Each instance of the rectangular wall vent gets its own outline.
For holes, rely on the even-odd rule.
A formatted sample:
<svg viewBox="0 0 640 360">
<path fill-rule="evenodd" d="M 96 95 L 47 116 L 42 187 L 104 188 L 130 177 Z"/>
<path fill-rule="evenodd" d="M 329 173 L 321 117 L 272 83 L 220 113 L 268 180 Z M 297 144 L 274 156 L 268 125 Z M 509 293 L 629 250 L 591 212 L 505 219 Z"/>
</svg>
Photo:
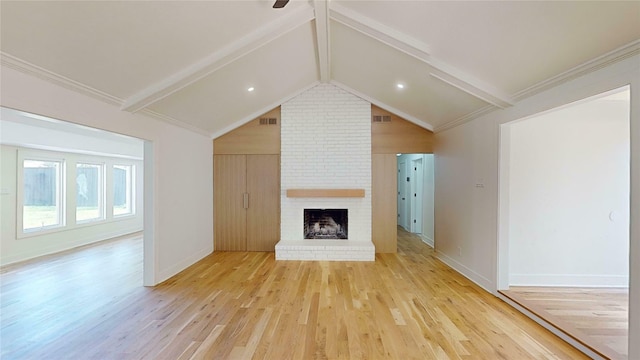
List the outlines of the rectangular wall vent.
<svg viewBox="0 0 640 360">
<path fill-rule="evenodd" d="M 372 122 L 376 123 L 376 122 L 380 123 L 385 122 L 391 122 L 391 116 L 387 115 L 373 115 L 373 119 Z"/>
<path fill-rule="evenodd" d="M 259 120 L 259 124 L 262 125 L 277 125 L 277 118 L 268 118 L 264 117 L 266 118 L 260 118 Z"/>
</svg>

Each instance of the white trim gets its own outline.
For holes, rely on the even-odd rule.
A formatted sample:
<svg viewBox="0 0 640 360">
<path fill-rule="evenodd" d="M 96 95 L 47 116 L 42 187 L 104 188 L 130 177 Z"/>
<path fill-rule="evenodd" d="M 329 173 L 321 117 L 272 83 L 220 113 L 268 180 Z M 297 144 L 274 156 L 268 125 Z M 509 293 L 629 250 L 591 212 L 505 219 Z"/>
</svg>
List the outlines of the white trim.
<svg viewBox="0 0 640 360">
<path fill-rule="evenodd" d="M 124 100 L 65 77 L 37 66 L 15 57 L 0 51 L 0 61 L 2 65 L 28 75 L 34 76 L 41 79 L 78 93 L 85 95 L 112 105 L 122 106 Z M 139 112 L 148 116 L 194 132 L 209 137 L 210 133 L 200 128 L 149 109 L 144 109 Z M 51 122 L 58 122 L 61 120 L 41 116 L 24 112 L 23 115 Z M 85 127 L 85 126 L 65 121 L 71 124 Z M 125 137 L 129 136 L 113 133 Z"/>
<path fill-rule="evenodd" d="M 111 207 L 113 220 L 136 216 L 136 192 L 138 191 L 136 185 L 138 182 L 136 177 L 137 173 L 135 164 L 118 161 L 114 161 L 108 166 L 112 175 L 111 182 L 112 188 L 115 184 L 115 179 L 113 178 L 116 168 L 121 168 L 118 170 L 125 170 L 127 176 L 125 177 L 126 185 L 125 194 L 126 202 L 128 202 L 128 211 L 125 213 L 115 214 L 115 210 L 116 206 L 112 202 Z M 109 197 L 113 201 L 115 197 L 115 192 Z"/>
<path fill-rule="evenodd" d="M 498 290 L 505 290 L 509 288 L 509 244 L 510 198 L 509 194 L 510 184 L 509 175 L 510 171 L 511 143 L 511 139 L 510 124 L 498 124 L 498 196 L 497 241 L 496 254 L 497 258 L 495 271 Z"/>
<path fill-rule="evenodd" d="M 608 66 L 612 64 L 640 53 L 640 40 L 635 40 L 616 49 L 572 68 L 562 73 L 540 82 L 534 85 L 515 93 L 512 97 L 518 101 L 559 85 L 563 83 L 582 76 Z"/>
<path fill-rule="evenodd" d="M 26 143 L 10 142 L 0 142 L 0 145 L 20 147 L 36 150 L 57 152 L 61 152 L 73 154 L 92 156 L 113 158 L 130 160 L 137 161 L 142 161 L 143 158 L 134 156 L 115 154 L 84 150 L 63 148 L 62 147 L 50 146 L 35 144 Z"/>
<path fill-rule="evenodd" d="M 152 286 L 160 283 L 168 279 L 189 267 L 212 253 L 211 248 L 206 248 L 197 251 L 193 253 L 178 263 L 173 265 L 166 269 L 159 272 L 153 284 L 144 284 L 147 286 Z"/>
<path fill-rule="evenodd" d="M 63 153 L 55 153 L 36 151 L 26 148 L 17 148 L 16 175 L 16 200 L 15 204 L 16 224 L 16 239 L 22 239 L 62 231 L 68 229 L 67 216 L 67 195 L 69 192 L 67 188 L 67 160 Z M 56 224 L 24 229 L 24 175 L 25 171 L 24 164 L 25 160 L 48 162 L 57 163 L 56 172 L 56 181 L 55 195 L 57 211 L 57 222 Z"/>
<path fill-rule="evenodd" d="M 492 112 L 498 109 L 492 105 L 488 105 L 475 111 L 461 117 L 457 119 L 443 123 L 437 126 L 434 130 L 435 134 L 436 133 L 447 130 L 466 123 L 491 112 Z"/>
<path fill-rule="evenodd" d="M 144 89 L 125 100 L 120 110 L 136 112 L 190 85 L 238 59 L 279 38 L 290 31 L 314 19 L 314 12 L 312 7 L 301 7 L 299 10 L 292 12 L 281 18 L 256 29 L 240 39 L 228 45 L 223 47 L 201 60 Z"/>
<path fill-rule="evenodd" d="M 92 218 L 84 220 L 78 220 L 77 213 L 78 215 L 78 201 L 76 196 L 74 205 L 75 217 L 75 222 L 78 227 L 82 225 L 89 226 L 95 223 L 102 222 L 106 217 L 106 161 L 84 161 L 82 159 L 75 161 L 75 171 L 74 178 L 77 179 L 78 164 L 96 166 L 99 168 L 99 185 L 98 183 L 99 200 L 100 216 L 96 218 Z M 77 195 L 77 187 L 75 192 Z"/>
<path fill-rule="evenodd" d="M 500 108 L 505 108 L 513 105 L 513 100 L 507 100 L 507 95 L 502 95 L 499 97 L 493 94 L 500 92 L 496 89 L 491 91 L 493 93 L 490 93 L 482 89 L 477 85 L 473 85 L 469 80 L 469 76 L 461 75 L 457 76 L 453 75 L 456 71 L 452 69 L 444 70 L 445 66 L 443 64 L 438 68 L 434 66 L 438 71 L 434 71 L 429 73 L 430 76 L 460 90 L 485 102 Z M 467 80 L 461 80 L 464 76 Z M 488 87 L 486 84 L 482 87 Z M 479 81 L 473 81 L 477 83 Z"/>
<path fill-rule="evenodd" d="M 330 84 L 334 85 L 377 106 L 398 116 L 412 123 L 430 131 L 433 131 L 433 127 L 432 125 L 421 120 L 400 110 L 388 105 L 354 89 L 342 83 L 335 80 L 331 80 Z"/>
<path fill-rule="evenodd" d="M 142 114 L 153 118 L 170 124 L 196 133 L 201 135 L 208 136 L 211 134 L 208 131 L 190 124 L 174 118 L 167 115 L 158 113 L 150 109 L 146 108 L 138 112 L 138 114 Z"/>
<path fill-rule="evenodd" d="M 143 286 L 153 286 L 159 283 L 156 272 L 159 255 L 157 249 L 155 235 L 157 233 L 155 220 L 158 216 L 156 212 L 156 205 L 160 205 L 156 201 L 159 197 L 156 192 L 155 181 L 158 175 L 155 164 L 156 164 L 154 148 L 155 144 L 151 141 L 144 141 L 143 186 Z"/>
<path fill-rule="evenodd" d="M 268 112 L 301 94 L 306 91 L 320 84 L 320 81 L 315 81 L 309 85 L 290 94 L 262 108 L 227 126 L 222 129 L 215 132 L 207 135 L 214 139 L 223 135 L 243 125 Z"/>
<path fill-rule="evenodd" d="M 434 240 L 427 236 L 423 234 L 419 234 L 419 236 L 423 242 L 432 248 L 434 248 Z"/>
<path fill-rule="evenodd" d="M 139 182 L 135 179 L 139 171 L 140 161 L 108 156 L 90 156 L 80 153 L 46 151 L 44 150 L 28 148 L 20 146 L 17 150 L 16 167 L 16 238 L 28 240 L 29 238 L 49 235 L 55 233 L 74 230 L 85 227 L 107 224 L 121 221 L 135 219 L 139 214 L 137 210 L 137 198 L 136 193 Z M 60 174 L 60 205 L 61 221 L 59 225 L 24 231 L 23 226 L 23 188 L 24 176 L 23 163 L 25 159 L 34 160 L 53 161 L 61 163 Z M 76 212 L 76 190 L 75 179 L 76 167 L 78 163 L 101 164 L 103 168 L 103 190 L 104 194 L 103 203 L 104 210 L 102 218 L 78 222 L 75 216 Z M 114 165 L 122 165 L 131 166 L 132 172 L 131 185 L 132 189 L 131 200 L 132 212 L 120 215 L 114 215 L 112 197 L 113 180 L 112 173 Z"/>
<path fill-rule="evenodd" d="M 512 95 L 515 102 L 517 102 L 570 81 L 586 75 L 625 59 L 629 58 L 640 53 L 640 40 L 636 40 L 601 56 L 586 62 L 557 75 L 531 86 Z M 447 130 L 466 123 L 496 110 L 494 106 L 487 106 L 457 119 L 440 124 L 435 128 L 434 132 L 439 132 Z"/>
<path fill-rule="evenodd" d="M 332 2 L 330 12 L 332 19 L 359 32 L 396 49 L 425 63 L 435 70 L 429 74 L 475 97 L 501 108 L 512 106 L 514 102 L 506 93 L 492 85 L 484 82 L 444 62 L 437 60 L 430 55 L 427 45 L 416 39 L 347 8 Z"/>
<path fill-rule="evenodd" d="M 402 52 L 428 64 L 431 59 L 428 46 L 424 43 L 416 39 L 354 11 L 342 6 L 335 2 L 331 2 L 329 11 L 331 19 L 390 46 Z"/>
<path fill-rule="evenodd" d="M 53 72 L 40 67 L 6 53 L 0 51 L 0 61 L 2 65 L 26 74 L 31 75 L 70 90 L 77 92 L 113 105 L 119 106 L 123 103 L 122 99 L 91 87 Z"/>
<path fill-rule="evenodd" d="M 478 273 L 467 267 L 463 264 L 441 252 L 436 252 L 436 257 L 451 268 L 476 284 L 490 293 L 494 293 L 495 289 L 493 289 L 493 282 Z"/>
<path fill-rule="evenodd" d="M 27 261 L 37 257 L 46 256 L 66 251 L 91 244 L 131 234 L 134 234 L 142 230 L 137 226 L 130 226 L 125 228 L 120 228 L 116 231 L 103 232 L 95 234 L 96 236 L 90 240 L 80 240 L 75 243 L 69 245 L 61 248 L 53 245 L 59 245 L 57 243 L 47 247 L 37 249 L 37 251 L 26 252 L 22 252 L 2 259 L 2 267 L 16 263 Z"/>
<path fill-rule="evenodd" d="M 627 288 L 629 285 L 629 277 L 622 275 L 595 275 L 573 274 L 509 274 L 509 286 L 533 286 L 586 287 L 604 287 Z"/>
<path fill-rule="evenodd" d="M 316 40 L 320 80 L 325 83 L 329 82 L 330 78 L 330 45 L 329 28 L 328 5 L 328 1 L 324 0 L 313 0 L 313 4 L 315 11 L 315 18 Z"/>
</svg>

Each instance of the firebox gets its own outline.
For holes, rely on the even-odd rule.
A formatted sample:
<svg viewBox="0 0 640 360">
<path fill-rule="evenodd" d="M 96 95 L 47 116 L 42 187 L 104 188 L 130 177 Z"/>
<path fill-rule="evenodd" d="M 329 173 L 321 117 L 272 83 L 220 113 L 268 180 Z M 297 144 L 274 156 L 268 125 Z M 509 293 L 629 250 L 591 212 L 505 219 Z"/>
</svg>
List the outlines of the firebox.
<svg viewBox="0 0 640 360">
<path fill-rule="evenodd" d="M 304 226 L 303 230 L 304 234 L 304 239 L 348 239 L 348 209 L 304 209 Z"/>
</svg>

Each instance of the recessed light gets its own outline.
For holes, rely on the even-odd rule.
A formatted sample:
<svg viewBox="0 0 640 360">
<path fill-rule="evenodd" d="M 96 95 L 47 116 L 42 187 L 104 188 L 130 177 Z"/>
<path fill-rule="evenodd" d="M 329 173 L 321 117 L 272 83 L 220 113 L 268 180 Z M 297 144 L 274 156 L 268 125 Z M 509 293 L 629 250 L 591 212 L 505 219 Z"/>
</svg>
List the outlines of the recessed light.
<svg viewBox="0 0 640 360">
<path fill-rule="evenodd" d="M 249 92 L 252 92 L 256 89 L 254 87 L 250 87 L 246 90 Z"/>
<path fill-rule="evenodd" d="M 398 89 L 404 89 L 405 85 L 401 83 L 397 83 L 396 86 Z"/>
</svg>

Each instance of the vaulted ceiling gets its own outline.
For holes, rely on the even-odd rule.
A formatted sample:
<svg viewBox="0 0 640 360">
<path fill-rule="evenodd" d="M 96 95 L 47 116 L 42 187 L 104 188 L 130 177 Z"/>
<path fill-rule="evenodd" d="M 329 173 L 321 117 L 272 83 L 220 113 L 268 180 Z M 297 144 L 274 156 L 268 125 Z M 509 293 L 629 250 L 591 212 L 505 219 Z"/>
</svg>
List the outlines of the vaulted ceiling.
<svg viewBox="0 0 640 360">
<path fill-rule="evenodd" d="M 428 129 L 442 129 L 495 109 L 512 106 L 514 102 L 611 61 L 640 52 L 640 1 L 567 2 L 517 1 L 512 2 L 291 0 L 284 9 L 272 9 L 273 0 L 219 1 L 11 1 L 0 1 L 0 44 L 3 65 L 34 73 L 119 106 L 122 110 L 150 115 L 215 137 L 263 113 L 320 82 L 329 82 Z"/>
</svg>

